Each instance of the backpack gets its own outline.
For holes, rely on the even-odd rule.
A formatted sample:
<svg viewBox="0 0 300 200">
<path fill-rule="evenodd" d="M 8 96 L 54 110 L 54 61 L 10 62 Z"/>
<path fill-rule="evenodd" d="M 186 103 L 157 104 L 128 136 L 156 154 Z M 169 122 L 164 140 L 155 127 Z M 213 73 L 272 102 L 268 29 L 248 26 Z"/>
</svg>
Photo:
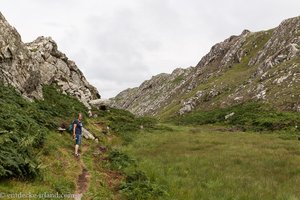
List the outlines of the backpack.
<svg viewBox="0 0 300 200">
<path fill-rule="evenodd" d="M 73 131 L 75 119 L 71 122 L 73 123 L 70 123 L 68 130 L 69 133 L 73 133 Z"/>
</svg>

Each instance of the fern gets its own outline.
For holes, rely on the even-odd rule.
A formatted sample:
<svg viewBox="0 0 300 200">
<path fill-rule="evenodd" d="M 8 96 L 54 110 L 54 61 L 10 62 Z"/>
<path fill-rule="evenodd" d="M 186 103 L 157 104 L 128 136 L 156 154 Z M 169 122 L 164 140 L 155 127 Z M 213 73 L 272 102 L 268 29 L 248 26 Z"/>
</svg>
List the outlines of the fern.
<svg viewBox="0 0 300 200">
<path fill-rule="evenodd" d="M 11 178 L 13 177 L 25 179 L 30 179 L 36 177 L 39 173 L 39 169 L 43 168 L 43 164 L 38 161 L 39 160 L 37 152 L 39 148 L 42 148 L 45 141 L 45 136 L 49 131 L 49 130 L 57 127 L 61 121 L 74 117 L 77 112 L 85 112 L 85 107 L 77 99 L 61 94 L 54 86 L 47 86 L 43 89 L 44 93 L 44 101 L 28 102 L 12 87 L 7 87 L 0 83 L 0 178 Z"/>
</svg>

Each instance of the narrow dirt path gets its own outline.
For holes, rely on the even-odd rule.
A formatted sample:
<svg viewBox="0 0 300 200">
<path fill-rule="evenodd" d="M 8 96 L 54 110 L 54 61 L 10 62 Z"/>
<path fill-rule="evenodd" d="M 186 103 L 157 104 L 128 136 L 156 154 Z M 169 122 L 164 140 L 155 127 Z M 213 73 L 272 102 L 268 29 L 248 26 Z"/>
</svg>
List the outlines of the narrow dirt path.
<svg viewBox="0 0 300 200">
<path fill-rule="evenodd" d="M 88 188 L 90 179 L 90 175 L 87 169 L 84 164 L 83 160 L 82 159 L 80 155 L 80 157 L 76 159 L 80 162 L 81 174 L 78 176 L 76 190 L 75 192 L 76 196 L 74 199 L 77 200 L 81 200 L 84 193 L 88 191 Z M 83 154 L 86 150 L 86 146 L 83 146 L 82 148 L 82 152 Z"/>
<path fill-rule="evenodd" d="M 82 197 L 85 192 L 87 192 L 88 188 L 89 178 L 89 173 L 87 169 L 82 166 L 82 173 L 78 176 L 77 185 L 76 194 L 78 194 L 75 198 L 75 200 L 81 200 Z"/>
</svg>

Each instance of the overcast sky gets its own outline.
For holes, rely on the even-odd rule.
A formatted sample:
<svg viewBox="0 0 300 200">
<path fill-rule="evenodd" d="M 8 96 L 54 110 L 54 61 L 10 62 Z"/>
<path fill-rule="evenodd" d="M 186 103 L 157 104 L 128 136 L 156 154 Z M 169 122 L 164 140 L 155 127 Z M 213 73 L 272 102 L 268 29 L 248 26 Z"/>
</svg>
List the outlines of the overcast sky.
<svg viewBox="0 0 300 200">
<path fill-rule="evenodd" d="M 184 67 L 195 66 L 198 62 L 210 49 L 212 45 L 225 39 L 231 35 L 238 35 L 245 29 L 252 31 L 259 31 L 275 27 L 284 19 L 300 15 L 300 0 L 186 0 L 0 0 L 1 11 L 11 25 L 15 26 L 21 35 L 24 42 L 29 42 L 40 36 L 51 36 L 58 44 L 59 49 L 71 59 L 75 61 L 90 83 L 97 87 L 103 98 L 112 97 L 126 88 L 138 86 L 145 80 L 156 74 L 164 72 L 171 73 L 176 67 Z"/>
</svg>

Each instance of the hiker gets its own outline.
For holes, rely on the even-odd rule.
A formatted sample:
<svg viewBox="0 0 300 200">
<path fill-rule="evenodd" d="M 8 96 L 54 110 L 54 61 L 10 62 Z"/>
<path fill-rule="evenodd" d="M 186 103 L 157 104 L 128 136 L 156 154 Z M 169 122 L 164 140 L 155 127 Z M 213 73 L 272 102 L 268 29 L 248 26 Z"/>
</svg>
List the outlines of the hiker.
<svg viewBox="0 0 300 200">
<path fill-rule="evenodd" d="M 82 129 L 83 125 L 81 119 L 82 121 L 82 113 L 79 113 L 78 115 L 78 119 L 75 119 L 73 123 L 73 137 L 75 140 L 76 141 L 75 146 L 75 156 L 80 156 L 80 154 L 78 153 L 79 147 L 79 146 L 81 143 L 82 133 Z"/>
</svg>

